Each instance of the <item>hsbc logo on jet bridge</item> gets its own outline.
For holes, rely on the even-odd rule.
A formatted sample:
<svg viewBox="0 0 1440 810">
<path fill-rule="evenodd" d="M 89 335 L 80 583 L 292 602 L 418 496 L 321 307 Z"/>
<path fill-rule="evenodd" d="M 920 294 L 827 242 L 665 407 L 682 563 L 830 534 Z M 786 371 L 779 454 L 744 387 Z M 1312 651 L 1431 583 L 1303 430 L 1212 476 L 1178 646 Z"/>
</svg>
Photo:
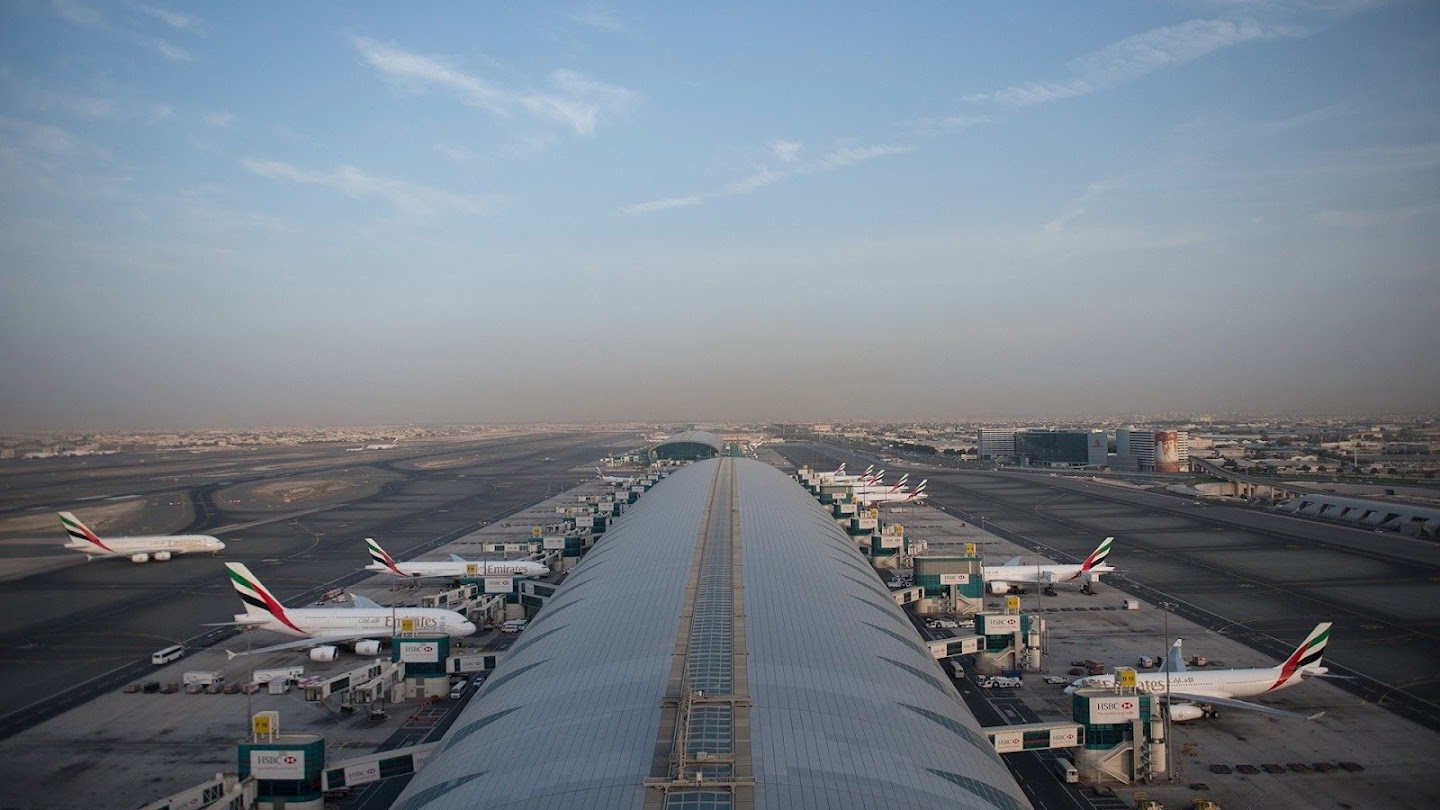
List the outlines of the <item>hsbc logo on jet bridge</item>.
<svg viewBox="0 0 1440 810">
<path fill-rule="evenodd" d="M 1126 722 L 1140 718 L 1140 700 L 1138 696 L 1124 696 L 1120 697 L 1090 698 L 1089 703 L 1089 722 L 1093 724 L 1102 724 Z"/>
<path fill-rule="evenodd" d="M 303 779 L 305 775 L 305 752 L 301 750 L 259 750 L 251 749 L 250 754 L 250 775 L 257 779 L 278 780 Z"/>
</svg>

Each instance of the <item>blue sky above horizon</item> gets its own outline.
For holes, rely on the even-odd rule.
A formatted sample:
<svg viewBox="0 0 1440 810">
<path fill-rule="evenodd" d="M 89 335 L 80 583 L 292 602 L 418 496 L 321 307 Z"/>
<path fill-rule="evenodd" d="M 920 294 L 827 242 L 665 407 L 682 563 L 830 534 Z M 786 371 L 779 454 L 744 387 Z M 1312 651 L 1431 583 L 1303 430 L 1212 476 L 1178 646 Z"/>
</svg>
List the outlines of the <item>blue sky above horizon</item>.
<svg viewBox="0 0 1440 810">
<path fill-rule="evenodd" d="M 0 429 L 422 421 L 919 418 L 1192 410 L 1436 410 L 1440 390 L 1440 6 L 1421 0 L 1219 0 L 1076 3 L 777 4 L 426 4 L 219 4 L 37 0 L 0 6 Z"/>
</svg>

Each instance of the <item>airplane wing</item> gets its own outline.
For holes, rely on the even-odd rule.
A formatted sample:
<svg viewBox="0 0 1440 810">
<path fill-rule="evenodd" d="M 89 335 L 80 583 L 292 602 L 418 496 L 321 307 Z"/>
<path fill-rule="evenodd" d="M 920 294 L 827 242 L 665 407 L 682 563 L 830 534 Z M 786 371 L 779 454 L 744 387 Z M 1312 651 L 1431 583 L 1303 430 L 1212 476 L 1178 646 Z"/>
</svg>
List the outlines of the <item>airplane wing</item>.
<svg viewBox="0 0 1440 810">
<path fill-rule="evenodd" d="M 375 633 L 350 633 L 346 634 L 321 636 L 304 639 L 300 639 L 264 647 L 240 651 L 226 650 L 227 660 L 232 660 L 236 657 L 273 652 L 292 649 L 309 649 L 317 646 L 377 638 Z"/>
<path fill-rule="evenodd" d="M 453 553 L 449 556 L 452 562 L 461 563 L 468 563 L 468 561 L 459 555 Z"/>
<path fill-rule="evenodd" d="M 1021 565 L 1022 556 L 1016 556 L 1005 562 L 1002 567 L 1017 566 Z"/>
<path fill-rule="evenodd" d="M 1301 720 L 1314 720 L 1324 715 L 1324 711 L 1308 715 L 1291 711 L 1221 696 L 1196 693 L 1170 692 L 1169 697 L 1175 700 L 1213 705 L 1246 710 L 1268 715 Z"/>
<path fill-rule="evenodd" d="M 367 597 L 357 594 L 351 593 L 350 596 L 354 608 L 381 608 L 382 606 Z"/>
</svg>

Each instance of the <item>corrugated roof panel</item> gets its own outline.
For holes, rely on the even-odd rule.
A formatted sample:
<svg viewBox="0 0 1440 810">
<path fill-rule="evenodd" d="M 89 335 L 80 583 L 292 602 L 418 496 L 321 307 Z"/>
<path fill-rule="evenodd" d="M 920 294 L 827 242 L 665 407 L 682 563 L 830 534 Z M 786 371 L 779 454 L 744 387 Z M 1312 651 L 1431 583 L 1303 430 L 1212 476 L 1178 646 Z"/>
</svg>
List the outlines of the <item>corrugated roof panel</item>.
<svg viewBox="0 0 1440 810">
<path fill-rule="evenodd" d="M 414 779 L 402 797 L 430 800 L 397 804 L 399 808 L 555 807 L 642 807 L 654 758 L 660 717 L 703 514 L 719 464 L 732 464 L 738 481 L 741 603 L 744 616 L 745 662 L 755 808 L 1025 807 L 1022 794 L 904 615 L 848 538 L 802 488 L 775 469 L 748 459 L 716 459 L 682 468 L 628 511 L 558 591 L 527 634 L 539 630 L 508 658 L 450 732 L 501 714 L 457 743 L 448 743 Z M 722 740 L 727 711 L 702 709 L 690 728 Z M 672 792 L 670 805 L 707 807 L 717 794 L 708 786 Z"/>
<path fill-rule="evenodd" d="M 409 798 L 428 787 L 483 771 L 481 775 L 424 804 L 396 804 L 402 808 L 551 807 L 637 807 L 643 802 L 645 777 L 649 774 L 690 565 L 714 469 L 686 468 L 676 472 L 618 519 L 595 550 L 606 549 L 593 575 L 587 575 L 588 555 L 559 589 L 511 656 L 507 657 L 456 722 L 451 733 L 490 714 L 512 711 L 459 743 L 444 745 L 401 795 Z M 546 635 L 532 642 L 526 637 L 532 631 Z"/>
<path fill-rule="evenodd" d="M 973 745 L 939 724 L 923 720 L 898 705 L 901 701 L 930 711 L 972 731 L 983 744 L 977 722 L 952 689 L 938 663 L 926 651 L 908 618 L 885 591 L 857 577 L 877 580 L 853 544 L 803 488 L 775 469 L 755 461 L 735 460 L 739 468 L 743 560 L 757 808 L 901 806 L 990 807 L 995 805 L 930 769 L 955 773 L 991 786 L 1025 806 L 1023 794 L 991 747 Z"/>
</svg>

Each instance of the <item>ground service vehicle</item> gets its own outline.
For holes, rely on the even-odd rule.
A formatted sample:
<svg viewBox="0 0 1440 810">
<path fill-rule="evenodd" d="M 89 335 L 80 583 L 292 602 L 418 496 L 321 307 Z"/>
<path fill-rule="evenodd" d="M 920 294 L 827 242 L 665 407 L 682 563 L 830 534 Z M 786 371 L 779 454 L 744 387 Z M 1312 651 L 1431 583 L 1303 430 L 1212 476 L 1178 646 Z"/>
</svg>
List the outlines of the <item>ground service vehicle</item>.
<svg viewBox="0 0 1440 810">
<path fill-rule="evenodd" d="M 182 645 L 174 645 L 154 652 L 151 657 L 152 665 L 159 666 L 177 660 L 183 656 L 184 652 Z"/>
</svg>

